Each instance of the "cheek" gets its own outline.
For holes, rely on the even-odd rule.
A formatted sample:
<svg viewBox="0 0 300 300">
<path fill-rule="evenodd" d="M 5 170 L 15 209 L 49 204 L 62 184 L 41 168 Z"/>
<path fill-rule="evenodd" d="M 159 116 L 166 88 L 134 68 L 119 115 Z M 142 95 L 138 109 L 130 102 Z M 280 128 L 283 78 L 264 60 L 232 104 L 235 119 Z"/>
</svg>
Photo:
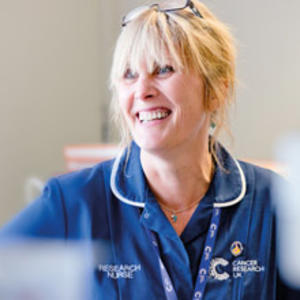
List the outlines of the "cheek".
<svg viewBox="0 0 300 300">
<path fill-rule="evenodd" d="M 130 109 L 127 104 L 127 103 L 124 99 L 120 99 L 119 102 L 119 106 L 121 115 L 126 122 L 129 125 L 128 123 L 131 123 L 129 122 L 130 116 L 129 111 L 130 113 Z"/>
<path fill-rule="evenodd" d="M 132 104 L 132 98 L 130 94 L 129 89 L 123 88 L 122 87 L 118 89 L 118 100 L 121 111 L 125 114 L 130 111 Z"/>
</svg>

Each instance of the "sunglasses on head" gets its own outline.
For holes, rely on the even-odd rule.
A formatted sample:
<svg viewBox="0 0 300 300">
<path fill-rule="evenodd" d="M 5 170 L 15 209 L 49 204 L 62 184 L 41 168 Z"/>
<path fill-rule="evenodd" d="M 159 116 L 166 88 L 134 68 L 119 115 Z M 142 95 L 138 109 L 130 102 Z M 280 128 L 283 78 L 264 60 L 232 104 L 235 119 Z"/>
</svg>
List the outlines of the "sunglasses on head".
<svg viewBox="0 0 300 300">
<path fill-rule="evenodd" d="M 130 22 L 145 11 L 149 9 L 150 8 L 155 7 L 158 11 L 166 13 L 170 13 L 184 9 L 188 7 L 189 7 L 194 14 L 194 15 L 198 17 L 203 18 L 203 17 L 191 0 L 163 0 L 158 3 L 154 3 L 149 5 L 141 6 L 134 9 L 122 18 L 122 27 L 124 27 Z"/>
</svg>

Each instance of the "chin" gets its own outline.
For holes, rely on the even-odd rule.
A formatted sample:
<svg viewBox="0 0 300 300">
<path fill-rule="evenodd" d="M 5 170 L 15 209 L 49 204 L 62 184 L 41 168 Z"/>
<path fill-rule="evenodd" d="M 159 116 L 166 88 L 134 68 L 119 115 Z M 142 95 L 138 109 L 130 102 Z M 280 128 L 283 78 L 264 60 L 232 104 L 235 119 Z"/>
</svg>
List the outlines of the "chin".
<svg viewBox="0 0 300 300">
<path fill-rule="evenodd" d="M 141 150 L 145 151 L 150 152 L 160 151 L 166 148 L 166 144 L 161 141 L 149 139 L 144 138 L 142 139 L 134 139 L 135 143 L 141 148 Z"/>
</svg>

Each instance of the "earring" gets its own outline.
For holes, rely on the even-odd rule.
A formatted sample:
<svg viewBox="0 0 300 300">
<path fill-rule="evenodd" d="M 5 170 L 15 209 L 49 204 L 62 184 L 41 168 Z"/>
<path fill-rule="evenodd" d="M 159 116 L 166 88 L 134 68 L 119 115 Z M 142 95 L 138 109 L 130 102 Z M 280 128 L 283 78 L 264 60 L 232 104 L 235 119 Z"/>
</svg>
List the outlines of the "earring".
<svg viewBox="0 0 300 300">
<path fill-rule="evenodd" d="M 211 119 L 210 125 L 210 129 L 213 130 L 216 128 L 216 123 L 212 120 Z"/>
</svg>

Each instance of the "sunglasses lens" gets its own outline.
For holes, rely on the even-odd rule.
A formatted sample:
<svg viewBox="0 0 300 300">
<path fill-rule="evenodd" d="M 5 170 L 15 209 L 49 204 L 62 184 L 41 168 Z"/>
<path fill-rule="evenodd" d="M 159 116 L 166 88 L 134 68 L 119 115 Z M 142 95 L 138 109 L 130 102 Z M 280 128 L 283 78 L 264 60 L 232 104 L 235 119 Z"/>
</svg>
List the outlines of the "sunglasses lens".
<svg viewBox="0 0 300 300">
<path fill-rule="evenodd" d="M 122 26 L 124 26 L 131 21 L 150 8 L 148 7 L 150 6 L 142 6 L 138 7 L 129 12 L 128 14 L 124 16 L 122 22 Z"/>
<path fill-rule="evenodd" d="M 159 1 L 158 5 L 161 10 L 174 10 L 181 9 L 187 6 L 187 3 L 190 1 L 184 0 L 162 0 L 164 1 Z"/>
<path fill-rule="evenodd" d="M 192 6 L 190 6 L 191 2 L 191 0 L 161 0 L 163 1 L 156 2 L 151 4 L 138 7 L 129 12 L 122 20 L 122 26 L 126 26 L 126 24 L 130 22 L 137 17 L 147 10 L 152 7 L 156 7 L 161 11 L 174 11 L 183 9 L 189 6 L 192 8 Z M 193 12 L 200 17 L 203 17 L 197 12 L 198 13 Z"/>
</svg>

